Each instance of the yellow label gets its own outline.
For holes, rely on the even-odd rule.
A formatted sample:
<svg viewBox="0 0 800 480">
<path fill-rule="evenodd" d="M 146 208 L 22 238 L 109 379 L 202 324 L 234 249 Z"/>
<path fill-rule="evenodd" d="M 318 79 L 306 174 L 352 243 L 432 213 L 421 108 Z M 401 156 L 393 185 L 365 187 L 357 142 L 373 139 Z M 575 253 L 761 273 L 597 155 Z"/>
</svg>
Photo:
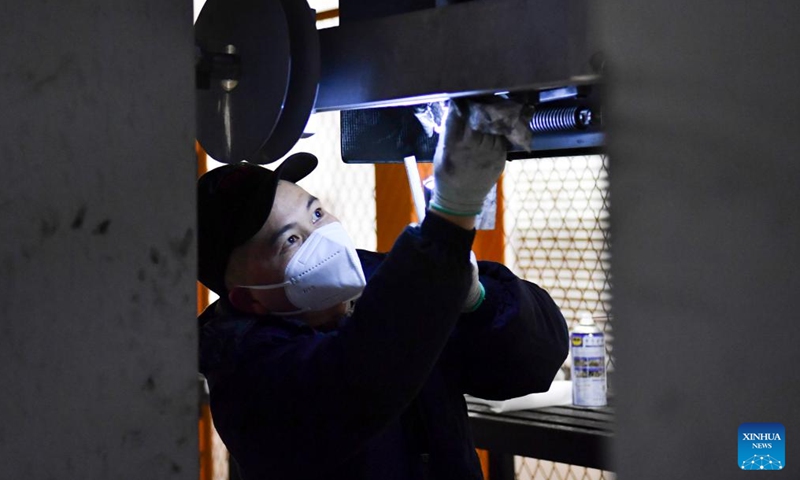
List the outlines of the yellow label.
<svg viewBox="0 0 800 480">
<path fill-rule="evenodd" d="M 571 340 L 572 340 L 572 345 L 575 346 L 581 346 L 582 344 L 582 337 L 578 336 L 573 336 Z"/>
</svg>

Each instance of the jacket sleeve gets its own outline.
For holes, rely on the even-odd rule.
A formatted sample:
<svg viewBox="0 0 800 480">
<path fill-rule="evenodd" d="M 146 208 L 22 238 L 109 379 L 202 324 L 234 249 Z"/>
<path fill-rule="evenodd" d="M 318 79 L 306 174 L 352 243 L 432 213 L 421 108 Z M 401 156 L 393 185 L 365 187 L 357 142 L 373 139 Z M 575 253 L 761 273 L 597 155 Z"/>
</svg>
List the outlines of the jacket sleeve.
<svg viewBox="0 0 800 480">
<path fill-rule="evenodd" d="M 441 354 L 459 317 L 470 281 L 469 253 L 474 234 L 430 214 L 421 227 L 409 227 L 400 236 L 391 251 L 374 271 L 348 322 L 334 332 L 281 337 L 258 333 L 264 329 L 253 328 L 238 341 L 235 365 L 223 374 L 209 373 L 214 379 L 211 392 L 212 411 L 220 434 L 246 472 L 278 479 L 321 473 L 348 458 L 399 415 L 418 393 Z"/>
<path fill-rule="evenodd" d="M 446 366 L 457 379 L 463 392 L 481 398 L 501 400 L 547 390 L 568 353 L 568 332 L 565 321 L 559 309 L 548 293 L 538 286 L 517 277 L 503 265 L 491 262 L 479 262 L 480 279 L 486 290 L 485 302 L 474 312 L 463 315 L 449 342 L 444 360 Z"/>
</svg>

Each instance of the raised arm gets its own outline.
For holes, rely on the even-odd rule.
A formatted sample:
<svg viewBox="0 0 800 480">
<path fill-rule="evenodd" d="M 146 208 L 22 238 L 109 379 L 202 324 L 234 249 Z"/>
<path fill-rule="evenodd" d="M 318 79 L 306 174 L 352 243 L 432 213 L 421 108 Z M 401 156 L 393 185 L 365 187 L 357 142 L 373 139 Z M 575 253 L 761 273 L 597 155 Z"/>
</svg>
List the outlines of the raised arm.
<svg viewBox="0 0 800 480">
<path fill-rule="evenodd" d="M 493 262 L 480 262 L 480 280 L 487 292 L 483 304 L 474 312 L 463 315 L 448 346 L 446 354 L 448 367 L 458 379 L 463 392 L 485 399 L 506 399 L 547 390 L 568 353 L 568 333 L 565 321 L 558 307 L 548 293 L 533 283 L 520 279 L 504 266 Z"/>
</svg>

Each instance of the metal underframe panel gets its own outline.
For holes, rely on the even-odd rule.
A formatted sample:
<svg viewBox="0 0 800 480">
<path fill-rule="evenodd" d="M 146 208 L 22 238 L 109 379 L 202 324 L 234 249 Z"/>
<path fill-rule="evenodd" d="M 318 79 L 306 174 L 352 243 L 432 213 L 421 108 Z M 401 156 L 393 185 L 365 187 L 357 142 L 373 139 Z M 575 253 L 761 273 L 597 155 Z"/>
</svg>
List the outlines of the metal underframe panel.
<svg viewBox="0 0 800 480">
<path fill-rule="evenodd" d="M 350 23 L 320 31 L 321 57 L 321 78 L 315 108 L 317 112 L 420 103 L 434 99 L 502 92 L 530 91 L 569 85 L 593 84 L 599 81 L 600 50 L 590 41 L 588 28 L 589 0 L 482 0 Z"/>
</svg>

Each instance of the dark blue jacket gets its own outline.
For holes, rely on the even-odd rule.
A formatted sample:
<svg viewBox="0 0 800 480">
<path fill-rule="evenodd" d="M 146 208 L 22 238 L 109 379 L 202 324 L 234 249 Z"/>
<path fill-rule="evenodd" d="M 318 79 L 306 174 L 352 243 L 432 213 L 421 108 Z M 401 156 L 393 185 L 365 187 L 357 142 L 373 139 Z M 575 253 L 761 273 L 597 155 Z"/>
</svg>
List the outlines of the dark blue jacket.
<svg viewBox="0 0 800 480">
<path fill-rule="evenodd" d="M 420 227 L 407 227 L 388 254 L 358 251 L 369 282 L 351 314 L 334 331 L 320 332 L 289 318 L 251 316 L 235 311 L 225 299 L 211 306 L 200 316 L 200 369 L 209 381 L 212 413 L 216 428 L 247 480 L 414 480 L 418 479 L 457 480 L 482 479 L 469 428 L 463 393 L 487 399 L 504 399 L 547 390 L 568 352 L 568 335 L 564 319 L 550 296 L 536 285 L 519 279 L 501 264 L 480 261 L 480 279 L 486 290 L 486 300 L 474 313 L 460 313 L 470 282 L 469 254 L 474 234 L 430 214 Z"/>
</svg>

